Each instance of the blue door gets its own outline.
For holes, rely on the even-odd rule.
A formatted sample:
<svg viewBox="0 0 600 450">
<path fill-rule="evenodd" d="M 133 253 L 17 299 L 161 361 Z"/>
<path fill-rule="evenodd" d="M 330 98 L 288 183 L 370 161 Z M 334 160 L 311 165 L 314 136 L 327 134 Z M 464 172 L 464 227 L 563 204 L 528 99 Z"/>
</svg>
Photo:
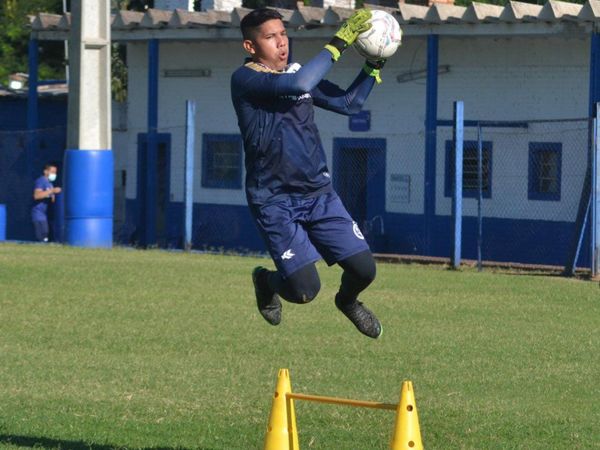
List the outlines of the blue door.
<svg viewBox="0 0 600 450">
<path fill-rule="evenodd" d="M 386 140 L 378 138 L 369 139 L 357 138 L 334 138 L 333 147 L 333 180 L 334 186 L 349 213 L 357 223 L 374 251 L 385 251 L 385 227 L 384 223 L 385 203 L 385 168 Z"/>
<path fill-rule="evenodd" d="M 149 145 L 148 134 L 138 134 L 137 175 L 137 189 L 138 219 L 135 243 L 143 247 L 166 247 L 168 243 L 167 226 L 167 218 L 170 195 L 170 153 L 171 135 L 167 133 L 155 134 L 156 140 L 155 145 Z"/>
</svg>

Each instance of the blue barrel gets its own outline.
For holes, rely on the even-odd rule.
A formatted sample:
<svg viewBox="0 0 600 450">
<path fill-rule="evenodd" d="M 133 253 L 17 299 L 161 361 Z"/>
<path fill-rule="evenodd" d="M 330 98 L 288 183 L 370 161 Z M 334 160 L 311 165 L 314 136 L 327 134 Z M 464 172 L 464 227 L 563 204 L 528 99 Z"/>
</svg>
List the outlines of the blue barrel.
<svg viewBox="0 0 600 450">
<path fill-rule="evenodd" d="M 6 205 L 4 204 L 0 204 L 0 241 L 5 241 L 6 239 Z"/>
</svg>

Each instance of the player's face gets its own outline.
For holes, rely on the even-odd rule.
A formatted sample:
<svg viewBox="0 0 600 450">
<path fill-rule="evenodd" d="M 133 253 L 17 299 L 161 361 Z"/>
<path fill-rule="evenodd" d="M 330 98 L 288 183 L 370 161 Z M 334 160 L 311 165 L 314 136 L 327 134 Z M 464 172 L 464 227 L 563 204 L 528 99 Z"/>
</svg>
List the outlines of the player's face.
<svg viewBox="0 0 600 450">
<path fill-rule="evenodd" d="M 287 64 L 288 56 L 288 37 L 283 22 L 279 19 L 265 21 L 258 29 L 254 39 L 244 41 L 244 47 L 251 55 L 253 60 L 262 64 L 274 70 L 283 70 Z"/>
</svg>

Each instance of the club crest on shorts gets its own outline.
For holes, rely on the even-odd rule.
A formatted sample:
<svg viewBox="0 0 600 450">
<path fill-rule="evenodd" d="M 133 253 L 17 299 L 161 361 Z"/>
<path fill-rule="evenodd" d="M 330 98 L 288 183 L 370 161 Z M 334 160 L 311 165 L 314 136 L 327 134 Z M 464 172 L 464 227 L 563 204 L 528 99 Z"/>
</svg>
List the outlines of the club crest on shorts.
<svg viewBox="0 0 600 450">
<path fill-rule="evenodd" d="M 356 237 L 362 240 L 364 240 L 364 237 L 361 231 L 358 226 L 358 225 L 354 220 L 353 222 L 353 231 Z"/>
</svg>

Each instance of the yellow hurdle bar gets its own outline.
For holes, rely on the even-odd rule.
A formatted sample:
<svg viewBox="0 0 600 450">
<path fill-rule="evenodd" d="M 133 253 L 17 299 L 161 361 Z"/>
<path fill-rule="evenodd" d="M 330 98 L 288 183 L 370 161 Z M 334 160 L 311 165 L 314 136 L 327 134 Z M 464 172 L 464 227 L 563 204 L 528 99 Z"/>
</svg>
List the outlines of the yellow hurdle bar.
<svg viewBox="0 0 600 450">
<path fill-rule="evenodd" d="M 351 406 L 378 409 L 391 410 L 396 411 L 398 406 L 397 404 L 391 404 L 378 402 L 347 399 L 332 397 L 314 395 L 295 393 L 287 393 L 286 396 L 289 399 L 312 401 L 317 402 L 333 404 L 337 404 Z"/>
</svg>

